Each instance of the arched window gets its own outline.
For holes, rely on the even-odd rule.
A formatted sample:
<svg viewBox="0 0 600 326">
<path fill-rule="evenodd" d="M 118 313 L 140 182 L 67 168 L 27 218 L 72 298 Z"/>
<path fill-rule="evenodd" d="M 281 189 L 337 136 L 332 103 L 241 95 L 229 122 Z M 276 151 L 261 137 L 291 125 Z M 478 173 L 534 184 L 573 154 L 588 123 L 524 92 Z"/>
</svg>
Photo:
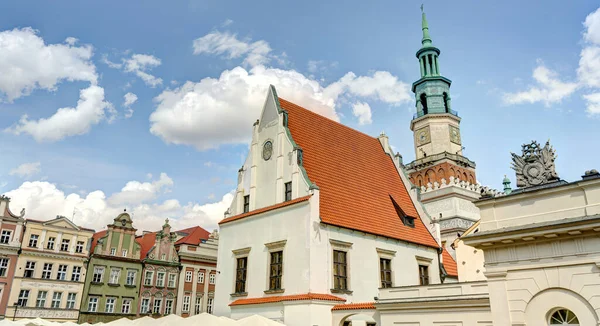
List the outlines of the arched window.
<svg viewBox="0 0 600 326">
<path fill-rule="evenodd" d="M 443 95 L 443 100 L 445 112 L 447 113 L 449 112 L 448 103 L 448 96 L 446 92 L 444 92 Z"/>
<path fill-rule="evenodd" d="M 425 115 L 428 114 L 428 110 L 427 106 L 426 95 L 427 94 L 423 93 L 420 96 L 420 100 L 422 105 L 423 111 L 423 112 Z"/>
<path fill-rule="evenodd" d="M 580 324 L 576 315 L 571 311 L 567 309 L 558 309 L 551 314 L 549 320 L 549 325 L 580 325 Z"/>
</svg>

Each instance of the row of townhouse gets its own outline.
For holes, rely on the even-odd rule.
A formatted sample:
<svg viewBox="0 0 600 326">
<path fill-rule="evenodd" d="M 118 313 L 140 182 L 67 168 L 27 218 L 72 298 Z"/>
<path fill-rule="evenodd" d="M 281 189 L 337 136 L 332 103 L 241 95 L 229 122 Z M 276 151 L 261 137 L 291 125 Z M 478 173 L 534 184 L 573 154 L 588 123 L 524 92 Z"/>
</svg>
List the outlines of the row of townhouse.
<svg viewBox="0 0 600 326">
<path fill-rule="evenodd" d="M 96 232 L 91 229 L 80 227 L 62 215 L 47 221 L 24 219 L 24 209 L 17 216 L 9 208 L 10 198 L 0 195 L 0 317 L 15 320 L 25 318 L 41 318 L 57 321 L 68 321 L 93 323 L 110 321 L 125 317 L 131 319 L 148 315 L 156 317 L 169 314 L 188 316 L 212 311 L 216 273 L 218 234 L 215 230 L 212 234 L 198 226 L 172 232 L 167 219 L 160 232 L 145 232 L 137 237 L 130 214 L 124 212 L 118 215 L 104 231 Z"/>
</svg>

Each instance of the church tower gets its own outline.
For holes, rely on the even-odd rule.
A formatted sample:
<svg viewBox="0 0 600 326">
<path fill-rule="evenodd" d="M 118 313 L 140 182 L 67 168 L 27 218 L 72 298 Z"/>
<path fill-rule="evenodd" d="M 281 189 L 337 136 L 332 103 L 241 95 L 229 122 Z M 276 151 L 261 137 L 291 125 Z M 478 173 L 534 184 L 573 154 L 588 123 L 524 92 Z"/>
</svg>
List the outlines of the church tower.
<svg viewBox="0 0 600 326">
<path fill-rule="evenodd" d="M 415 94 L 417 112 L 412 119 L 410 127 L 414 134 L 414 143 L 416 159 L 406 166 L 411 182 L 418 187 L 427 187 L 428 183 L 441 183 L 442 179 L 449 180 L 450 176 L 472 184 L 476 182 L 475 169 L 475 164 L 462 155 L 463 149 L 460 134 L 460 123 L 461 119 L 456 111 L 452 110 L 450 92 L 451 80 L 441 75 L 439 59 L 440 50 L 433 45 L 430 35 L 425 13 L 422 12 L 422 46 L 415 54 L 419 61 L 421 78 L 413 83 L 412 90 Z"/>
</svg>

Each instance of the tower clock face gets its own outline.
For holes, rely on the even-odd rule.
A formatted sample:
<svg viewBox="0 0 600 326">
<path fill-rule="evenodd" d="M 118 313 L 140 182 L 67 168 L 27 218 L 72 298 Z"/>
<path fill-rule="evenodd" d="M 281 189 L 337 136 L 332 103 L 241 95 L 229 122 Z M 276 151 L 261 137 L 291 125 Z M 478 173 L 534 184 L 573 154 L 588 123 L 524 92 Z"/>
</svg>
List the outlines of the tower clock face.
<svg viewBox="0 0 600 326">
<path fill-rule="evenodd" d="M 263 147 L 262 156 L 265 161 L 269 160 L 271 158 L 273 149 L 273 145 L 271 141 L 268 141 L 264 143 Z"/>
<path fill-rule="evenodd" d="M 451 141 L 457 144 L 461 144 L 460 132 L 458 128 L 453 126 L 450 126 L 450 137 Z"/>
<path fill-rule="evenodd" d="M 430 142 L 431 140 L 429 128 L 428 126 L 417 130 L 415 136 L 416 134 L 416 141 L 418 145 L 422 145 Z"/>
</svg>

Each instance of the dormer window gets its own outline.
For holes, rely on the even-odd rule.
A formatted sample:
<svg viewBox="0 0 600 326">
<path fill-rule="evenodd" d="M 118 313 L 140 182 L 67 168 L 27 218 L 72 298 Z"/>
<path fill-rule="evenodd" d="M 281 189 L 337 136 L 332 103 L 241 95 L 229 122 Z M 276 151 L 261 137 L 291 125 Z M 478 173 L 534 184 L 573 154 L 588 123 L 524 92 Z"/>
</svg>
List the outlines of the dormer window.
<svg viewBox="0 0 600 326">
<path fill-rule="evenodd" d="M 404 225 L 413 228 L 415 227 L 415 217 L 410 216 L 406 215 L 402 209 L 393 198 L 390 194 L 390 198 L 392 202 L 399 217 Z"/>
<path fill-rule="evenodd" d="M 249 212 L 250 197 L 251 196 L 247 195 L 243 197 L 244 202 L 243 203 L 243 213 L 245 213 Z"/>
</svg>

